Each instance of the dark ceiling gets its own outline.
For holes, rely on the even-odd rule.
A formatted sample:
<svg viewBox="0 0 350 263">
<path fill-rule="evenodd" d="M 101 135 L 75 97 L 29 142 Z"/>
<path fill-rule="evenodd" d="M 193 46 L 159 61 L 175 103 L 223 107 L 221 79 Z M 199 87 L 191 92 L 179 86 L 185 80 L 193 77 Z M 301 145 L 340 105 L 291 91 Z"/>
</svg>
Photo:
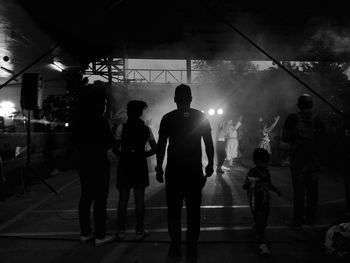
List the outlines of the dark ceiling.
<svg viewBox="0 0 350 263">
<path fill-rule="evenodd" d="M 19 4 L 49 36 L 63 48 L 80 61 L 84 63 L 108 56 L 133 58 L 194 59 L 213 59 L 218 58 L 252 60 L 267 60 L 264 56 L 221 21 L 226 20 L 279 60 L 331 60 L 346 61 L 350 59 L 350 18 L 346 4 L 336 4 L 331 1 L 280 1 L 276 2 L 239 0 L 186 0 L 173 1 L 105 0 L 93 1 L 71 0 L 39 0 L 35 1 L 17 0 Z"/>
</svg>

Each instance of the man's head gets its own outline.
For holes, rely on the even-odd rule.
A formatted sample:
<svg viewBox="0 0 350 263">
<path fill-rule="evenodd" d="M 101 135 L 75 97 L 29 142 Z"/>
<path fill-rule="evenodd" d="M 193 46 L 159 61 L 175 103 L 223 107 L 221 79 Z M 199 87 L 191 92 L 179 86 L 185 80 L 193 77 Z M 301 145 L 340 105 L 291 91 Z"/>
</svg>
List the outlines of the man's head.
<svg viewBox="0 0 350 263">
<path fill-rule="evenodd" d="M 91 113 L 101 115 L 105 112 L 106 108 L 106 101 L 107 97 L 105 92 L 103 90 L 96 88 L 92 87 L 88 87 L 81 93 L 79 98 L 80 106 L 81 110 Z"/>
<path fill-rule="evenodd" d="M 253 160 L 254 162 L 257 167 L 261 167 L 263 168 L 267 167 L 269 162 L 270 156 L 267 150 L 266 150 L 262 148 L 258 148 L 254 151 L 253 156 Z"/>
<path fill-rule="evenodd" d="M 178 107 L 189 107 L 192 101 L 191 88 L 188 86 L 184 84 L 180 84 L 182 85 L 177 86 L 175 90 L 175 95 L 174 100 Z"/>
<path fill-rule="evenodd" d="M 313 102 L 312 97 L 308 94 L 302 94 L 298 99 L 297 105 L 300 111 L 301 110 L 308 110 L 312 109 L 313 105 Z"/>
<path fill-rule="evenodd" d="M 133 119 L 137 119 L 141 117 L 143 113 L 144 109 L 145 109 L 148 107 L 146 103 L 144 101 L 132 100 L 133 101 L 129 101 L 127 105 L 127 112 L 128 118 Z"/>
</svg>

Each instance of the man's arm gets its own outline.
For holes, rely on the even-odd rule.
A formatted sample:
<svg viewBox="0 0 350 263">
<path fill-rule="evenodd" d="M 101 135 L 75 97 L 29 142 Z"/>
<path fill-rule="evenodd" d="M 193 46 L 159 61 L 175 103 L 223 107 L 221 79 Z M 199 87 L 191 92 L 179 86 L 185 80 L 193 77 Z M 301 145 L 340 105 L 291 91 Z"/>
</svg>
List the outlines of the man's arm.
<svg viewBox="0 0 350 263">
<path fill-rule="evenodd" d="M 157 163 L 155 171 L 156 169 L 156 177 L 157 181 L 161 183 L 164 182 L 163 174 L 164 174 L 163 168 L 162 168 L 165 155 L 167 141 L 169 136 L 168 127 L 166 119 L 163 117 L 160 123 L 159 132 L 159 136 L 157 146 L 157 151 L 156 155 Z"/>
<path fill-rule="evenodd" d="M 163 164 L 166 148 L 167 141 L 167 137 L 165 134 L 161 133 L 160 132 L 157 146 L 157 150 L 156 157 L 157 161 L 156 170 L 156 177 L 157 181 L 161 183 L 164 182 L 163 174 L 164 174 L 162 166 Z"/>
<path fill-rule="evenodd" d="M 159 137 L 157 145 L 157 155 L 156 153 L 157 161 L 157 167 L 162 167 L 164 159 L 166 149 L 167 137 L 165 134 L 159 134 Z"/>
</svg>

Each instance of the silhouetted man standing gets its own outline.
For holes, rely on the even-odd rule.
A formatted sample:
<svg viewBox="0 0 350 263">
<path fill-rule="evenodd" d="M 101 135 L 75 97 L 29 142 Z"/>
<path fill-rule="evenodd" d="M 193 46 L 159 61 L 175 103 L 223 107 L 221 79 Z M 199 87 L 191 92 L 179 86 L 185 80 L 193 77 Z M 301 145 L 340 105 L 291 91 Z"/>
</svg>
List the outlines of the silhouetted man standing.
<svg viewBox="0 0 350 263">
<path fill-rule="evenodd" d="M 202 160 L 201 139 L 203 138 L 208 159 L 208 164 L 206 168 L 206 177 L 212 176 L 213 170 L 213 164 L 214 150 L 211 132 L 211 128 L 208 120 L 203 113 L 190 107 L 192 99 L 190 86 L 182 84 L 176 88 L 174 101 L 177 105 L 177 109 L 164 115 L 160 124 L 158 145 L 157 152 L 157 165 L 156 169 L 158 182 L 163 182 L 163 171 L 162 166 L 165 154 L 167 141 L 169 138 L 169 143 L 167 153 L 167 164 L 165 173 L 166 189 L 166 198 L 168 209 L 168 229 L 171 240 L 171 244 L 168 255 L 173 258 L 181 258 L 181 213 L 183 201 L 185 199 L 187 214 L 186 256 L 188 261 L 196 261 L 198 256 L 197 243 L 200 232 L 200 210 L 202 189 L 205 185 L 206 179 L 203 175 Z"/>
<path fill-rule="evenodd" d="M 321 120 L 312 113 L 313 102 L 311 96 L 305 94 L 299 97 L 297 105 L 300 112 L 294 114 L 290 114 L 287 118 L 283 127 L 282 140 L 290 144 L 290 155 L 292 180 L 294 193 L 294 220 L 290 222 L 292 227 L 301 228 L 303 224 L 312 224 L 315 222 L 318 203 L 318 174 L 320 169 L 317 154 L 317 149 L 322 142 L 321 136 L 325 134 L 325 128 Z"/>
<path fill-rule="evenodd" d="M 108 121 L 102 116 L 105 110 L 106 98 L 103 92 L 93 88 L 87 87 L 81 97 L 79 110 L 72 124 L 73 138 L 78 154 L 78 161 L 77 166 L 79 174 L 81 186 L 81 195 L 79 203 L 79 219 L 81 231 L 80 241 L 85 243 L 91 240 L 95 239 L 95 245 L 100 246 L 106 243 L 113 241 L 115 237 L 114 235 L 106 235 L 106 206 L 109 188 L 110 166 L 107 156 L 108 149 L 112 148 L 113 140 Z M 90 209 L 93 202 L 94 204 L 94 224 L 95 228 L 93 233 L 90 222 Z"/>
</svg>

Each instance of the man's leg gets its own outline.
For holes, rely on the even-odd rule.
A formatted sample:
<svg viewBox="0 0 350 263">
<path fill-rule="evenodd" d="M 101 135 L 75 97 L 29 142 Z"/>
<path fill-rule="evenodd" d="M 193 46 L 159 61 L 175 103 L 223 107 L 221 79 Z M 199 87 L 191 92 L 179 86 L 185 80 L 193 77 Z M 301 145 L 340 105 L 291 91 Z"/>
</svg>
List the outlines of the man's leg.
<svg viewBox="0 0 350 263">
<path fill-rule="evenodd" d="M 171 247 L 175 247 L 176 249 L 180 249 L 181 243 L 181 211 L 183 203 L 183 194 L 180 187 L 176 184 L 166 183 L 166 199 L 168 210 L 168 229 L 169 235 L 171 239 Z"/>
<path fill-rule="evenodd" d="M 200 232 L 200 209 L 202 194 L 202 189 L 199 184 L 189 189 L 186 192 L 185 198 L 187 215 L 187 234 L 186 236 L 187 254 L 188 257 L 197 257 L 198 252 L 197 249 L 197 243 L 199 238 Z"/>
<path fill-rule="evenodd" d="M 349 174 L 345 174 L 344 176 L 345 186 L 345 192 L 346 202 L 347 214 L 349 221 L 350 219 L 350 178 Z"/>
<path fill-rule="evenodd" d="M 81 196 L 79 202 L 78 210 L 80 227 L 81 231 L 81 235 L 85 237 L 89 236 L 93 233 L 92 232 L 90 221 L 90 208 L 93 200 L 93 196 L 89 193 L 88 188 L 83 181 L 82 179 L 81 181 Z"/>
<path fill-rule="evenodd" d="M 318 175 L 315 173 L 309 173 L 305 175 L 306 181 L 306 206 L 307 204 L 306 211 L 306 222 L 311 224 L 315 222 L 318 205 Z"/>
<path fill-rule="evenodd" d="M 79 220 L 81 232 L 82 237 L 87 237 L 91 235 L 92 231 L 90 223 L 90 208 L 94 197 L 93 192 L 92 183 L 93 181 L 89 172 L 89 169 L 85 166 L 79 162 L 78 167 L 78 171 L 80 179 L 81 191 L 81 196 L 79 201 L 78 210 Z"/>
<path fill-rule="evenodd" d="M 303 222 L 305 205 L 305 197 L 304 199 L 305 191 L 305 180 L 302 169 L 294 167 L 291 167 L 292 174 L 293 190 L 294 198 L 293 196 L 294 203 L 293 201 L 294 207 L 294 218 L 296 225 L 300 225 L 301 226 Z"/>
<path fill-rule="evenodd" d="M 94 217 L 95 231 L 95 235 L 97 239 L 103 239 L 105 235 L 106 231 L 106 208 L 109 189 L 109 170 L 104 174 L 100 173 L 100 178 L 99 178 L 95 180 L 99 180 L 96 184 L 96 196 L 94 202 Z"/>
</svg>

